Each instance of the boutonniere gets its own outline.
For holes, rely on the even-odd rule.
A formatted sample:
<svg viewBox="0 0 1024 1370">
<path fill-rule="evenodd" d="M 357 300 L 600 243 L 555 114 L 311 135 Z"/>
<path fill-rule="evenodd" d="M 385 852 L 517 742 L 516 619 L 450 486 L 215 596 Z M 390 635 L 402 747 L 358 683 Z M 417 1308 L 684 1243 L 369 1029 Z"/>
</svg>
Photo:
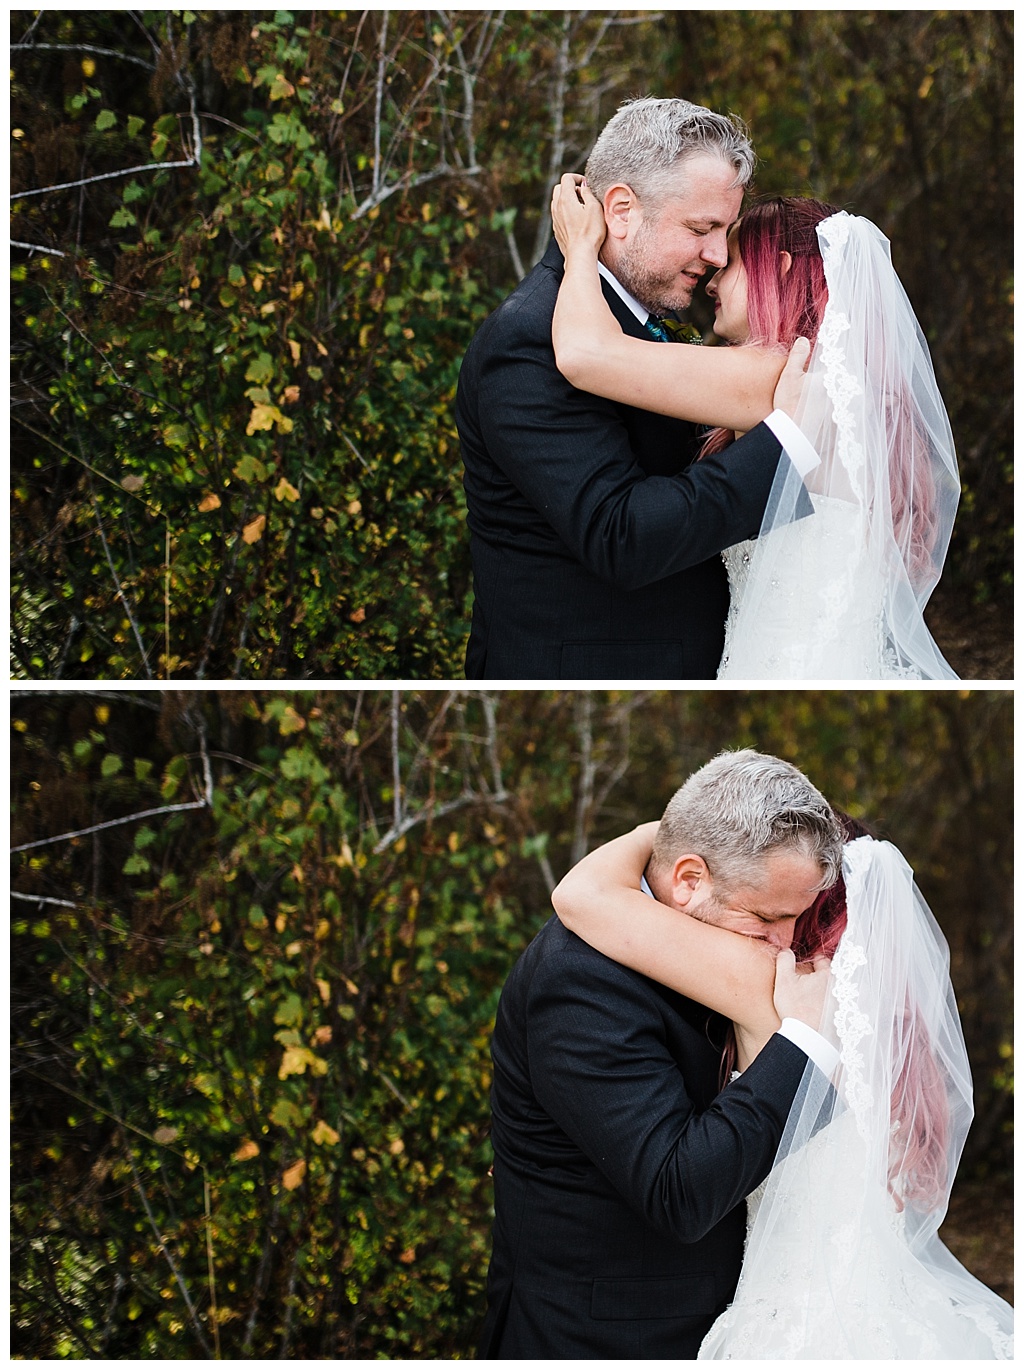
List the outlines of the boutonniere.
<svg viewBox="0 0 1024 1370">
<path fill-rule="evenodd" d="M 694 325 L 666 316 L 661 321 L 671 340 L 675 342 L 683 342 L 695 345 L 703 345 L 703 338 L 701 333 Z"/>
</svg>

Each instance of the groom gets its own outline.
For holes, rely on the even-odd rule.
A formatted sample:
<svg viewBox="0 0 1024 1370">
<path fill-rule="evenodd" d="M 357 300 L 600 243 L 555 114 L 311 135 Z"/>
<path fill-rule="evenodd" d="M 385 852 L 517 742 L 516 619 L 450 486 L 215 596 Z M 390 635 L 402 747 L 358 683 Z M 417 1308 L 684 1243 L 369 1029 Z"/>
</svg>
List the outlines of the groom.
<svg viewBox="0 0 1024 1370">
<path fill-rule="evenodd" d="M 729 596 L 720 550 L 758 534 L 781 450 L 780 437 L 800 433 L 780 409 L 720 455 L 694 462 L 698 446 L 695 426 L 578 391 L 556 370 L 550 323 L 563 270 L 562 254 L 553 240 L 541 262 L 478 331 L 462 365 L 455 411 L 464 464 L 475 595 L 466 666 L 467 678 L 690 679 L 714 677 L 721 657 Z M 745 133 L 728 118 L 680 99 L 642 99 L 623 105 L 598 138 L 587 165 L 588 182 L 609 209 L 619 198 L 629 209 L 612 217 L 601 266 L 605 298 L 624 332 L 639 338 L 669 337 L 656 316 L 688 307 L 699 278 L 727 262 L 726 236 L 753 172 L 754 154 Z"/>
<path fill-rule="evenodd" d="M 493 1038 L 492 1139 L 494 1152 L 495 1218 L 481 1359 L 695 1358 L 700 1342 L 733 1295 L 740 1269 L 745 1229 L 744 1198 L 767 1176 L 808 1058 L 829 1074 L 838 1054 L 812 1027 L 820 1018 L 826 974 L 777 973 L 775 1003 L 783 1025 L 739 1078 L 720 1091 L 719 1073 L 725 1021 L 710 1011 L 599 954 L 552 918 L 521 956 L 502 991 Z M 796 768 L 776 758 L 744 751 L 723 754 L 694 774 L 670 801 L 657 833 L 648 878 L 655 896 L 680 909 L 676 872 L 704 870 L 689 910 L 705 920 L 788 948 L 797 916 L 840 871 L 843 832 L 824 798 Z"/>
</svg>

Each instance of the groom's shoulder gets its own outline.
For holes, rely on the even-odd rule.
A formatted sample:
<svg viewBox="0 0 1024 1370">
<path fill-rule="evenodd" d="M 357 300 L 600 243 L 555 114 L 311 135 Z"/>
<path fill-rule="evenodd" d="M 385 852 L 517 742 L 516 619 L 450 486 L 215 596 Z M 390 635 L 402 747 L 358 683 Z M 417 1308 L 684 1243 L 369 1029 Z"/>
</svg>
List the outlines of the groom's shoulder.
<svg viewBox="0 0 1024 1370">
<path fill-rule="evenodd" d="M 506 337 L 524 333 L 542 333 L 547 340 L 550 336 L 550 327 L 558 292 L 560 277 L 548 264 L 542 261 L 534 268 L 489 317 L 480 333 L 489 334 L 491 341 L 497 341 Z"/>
<path fill-rule="evenodd" d="M 591 946 L 568 928 L 553 914 L 523 953 L 517 963 L 510 980 L 519 979 L 521 991 L 534 995 L 572 986 L 589 986 L 634 997 L 658 997 L 658 988 L 648 978 L 612 960 Z"/>
</svg>

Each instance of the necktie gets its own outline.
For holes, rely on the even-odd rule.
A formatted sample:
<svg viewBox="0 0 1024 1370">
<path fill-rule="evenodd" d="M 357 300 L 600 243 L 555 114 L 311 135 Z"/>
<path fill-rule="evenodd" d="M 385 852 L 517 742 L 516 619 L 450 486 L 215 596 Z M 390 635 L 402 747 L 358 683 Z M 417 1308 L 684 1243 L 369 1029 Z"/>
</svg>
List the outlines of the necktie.
<svg viewBox="0 0 1024 1370">
<path fill-rule="evenodd" d="M 664 320 L 652 314 L 648 318 L 645 325 L 648 332 L 656 339 L 660 341 L 666 342 L 671 340 L 668 330 L 666 329 Z"/>
</svg>

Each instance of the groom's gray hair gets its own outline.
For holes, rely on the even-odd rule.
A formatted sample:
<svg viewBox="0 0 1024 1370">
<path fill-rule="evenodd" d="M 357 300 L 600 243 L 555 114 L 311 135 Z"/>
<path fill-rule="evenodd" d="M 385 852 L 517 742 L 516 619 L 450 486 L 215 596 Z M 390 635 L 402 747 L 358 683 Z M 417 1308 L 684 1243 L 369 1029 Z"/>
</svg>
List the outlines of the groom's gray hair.
<svg viewBox="0 0 1024 1370">
<path fill-rule="evenodd" d="M 703 857 L 714 881 L 716 898 L 739 886 L 762 883 L 764 856 L 785 849 L 795 849 L 815 861 L 823 872 L 819 889 L 829 888 L 840 877 L 844 832 L 829 803 L 799 769 L 776 757 L 747 749 L 722 753 L 692 775 L 669 801 L 653 843 L 652 871 L 668 873 L 679 856 L 692 853 Z"/>
<path fill-rule="evenodd" d="M 726 116 L 680 98 L 660 99 L 647 96 L 625 102 L 600 133 L 586 164 L 586 182 L 600 200 L 613 184 L 626 183 L 642 202 L 657 205 L 669 189 L 677 189 L 680 164 L 692 154 L 716 155 L 735 169 L 735 188 L 746 188 L 751 180 L 756 159 L 745 124 L 735 115 Z"/>
</svg>

